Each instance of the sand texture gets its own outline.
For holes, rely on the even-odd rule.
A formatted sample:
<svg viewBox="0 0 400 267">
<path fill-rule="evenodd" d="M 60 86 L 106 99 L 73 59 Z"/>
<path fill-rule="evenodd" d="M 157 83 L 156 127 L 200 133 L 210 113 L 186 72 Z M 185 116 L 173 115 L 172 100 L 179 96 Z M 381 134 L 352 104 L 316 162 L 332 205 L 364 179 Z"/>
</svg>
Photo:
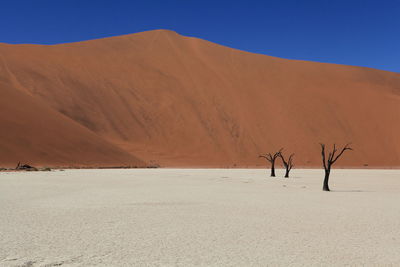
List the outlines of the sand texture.
<svg viewBox="0 0 400 267">
<path fill-rule="evenodd" d="M 264 162 L 256 155 L 285 147 L 288 153 L 296 153 L 296 166 L 320 166 L 319 142 L 332 143 L 352 142 L 355 149 L 351 156 L 341 159 L 338 165 L 352 167 L 400 167 L 400 74 L 367 68 L 289 60 L 244 52 L 195 38 L 185 37 L 171 31 L 157 30 L 142 33 L 62 45 L 18 45 L 0 44 L 0 165 L 14 166 L 18 160 L 35 165 L 64 166 L 108 166 L 158 164 L 162 166 L 191 167 L 263 166 Z"/>
<path fill-rule="evenodd" d="M 291 179 L 277 178 L 267 178 L 264 170 L 240 169 L 233 170 L 209 169 L 198 170 L 190 169 L 138 169 L 134 170 L 73 170 L 48 172 L 12 173 L 0 173 L 0 266 L 220 266 L 356 266 L 400 266 L 400 170 L 333 170 L 332 175 L 331 192 L 321 192 L 323 170 L 293 170 Z M 278 170 L 278 176 L 283 175 L 283 170 Z"/>
</svg>

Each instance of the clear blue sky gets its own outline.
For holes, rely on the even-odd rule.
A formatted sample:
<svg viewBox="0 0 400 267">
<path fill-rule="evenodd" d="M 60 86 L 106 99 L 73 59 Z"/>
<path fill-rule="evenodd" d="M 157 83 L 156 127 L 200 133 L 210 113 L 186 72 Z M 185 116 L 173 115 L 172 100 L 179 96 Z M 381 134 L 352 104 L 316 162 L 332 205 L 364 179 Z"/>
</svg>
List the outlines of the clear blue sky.
<svg viewBox="0 0 400 267">
<path fill-rule="evenodd" d="M 85 40 L 157 29 L 167 29 L 174 30 L 183 35 L 194 36 L 224 45 L 252 52 L 293 59 L 299 59 L 370 67 L 391 71 L 400 72 L 400 0 L 278 0 L 274 1 L 176 0 L 143 0 L 139 1 L 105 0 L 0 0 L 0 42 L 19 43 L 52 44 Z"/>
</svg>

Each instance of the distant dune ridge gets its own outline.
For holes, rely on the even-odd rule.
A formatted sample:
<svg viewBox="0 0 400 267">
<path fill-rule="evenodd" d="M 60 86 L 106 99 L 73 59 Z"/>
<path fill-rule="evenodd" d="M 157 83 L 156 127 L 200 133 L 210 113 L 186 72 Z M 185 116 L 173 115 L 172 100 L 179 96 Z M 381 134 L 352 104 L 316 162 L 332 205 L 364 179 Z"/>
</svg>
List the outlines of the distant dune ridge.
<svg viewBox="0 0 400 267">
<path fill-rule="evenodd" d="M 36 165 L 57 166 L 144 166 L 148 164 L 159 164 L 166 167 L 248 167 L 263 166 L 267 163 L 257 157 L 259 153 L 272 152 L 284 146 L 286 153 L 295 153 L 295 165 L 312 167 L 322 165 L 318 142 L 343 144 L 351 141 L 354 149 L 338 161 L 337 166 L 348 167 L 400 167 L 400 74 L 368 68 L 290 60 L 240 51 L 195 38 L 185 37 L 166 29 L 135 34 L 89 41 L 56 45 L 18 45 L 0 44 L 0 166 L 13 166 L 19 161 Z"/>
</svg>

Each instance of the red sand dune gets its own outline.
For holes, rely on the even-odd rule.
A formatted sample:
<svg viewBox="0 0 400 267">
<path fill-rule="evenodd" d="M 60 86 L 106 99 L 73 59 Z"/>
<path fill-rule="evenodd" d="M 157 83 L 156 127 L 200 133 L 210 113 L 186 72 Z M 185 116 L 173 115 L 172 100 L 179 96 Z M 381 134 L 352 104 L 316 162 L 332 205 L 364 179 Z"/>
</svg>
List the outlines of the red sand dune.
<svg viewBox="0 0 400 267">
<path fill-rule="evenodd" d="M 0 44 L 0 126 L 0 165 L 14 164 L 18 161 L 44 165 L 106 166 L 143 164 L 138 158 L 150 164 L 155 163 L 169 167 L 201 167 L 264 166 L 265 162 L 257 157 L 259 153 L 274 151 L 284 146 L 286 153 L 296 152 L 295 162 L 297 166 L 321 166 L 319 142 L 343 144 L 350 141 L 355 151 L 346 153 L 336 165 L 352 167 L 400 167 L 400 74 L 367 68 L 282 59 L 240 51 L 195 38 L 184 37 L 172 31 L 158 30 L 136 34 L 61 45 L 16 45 Z"/>
</svg>

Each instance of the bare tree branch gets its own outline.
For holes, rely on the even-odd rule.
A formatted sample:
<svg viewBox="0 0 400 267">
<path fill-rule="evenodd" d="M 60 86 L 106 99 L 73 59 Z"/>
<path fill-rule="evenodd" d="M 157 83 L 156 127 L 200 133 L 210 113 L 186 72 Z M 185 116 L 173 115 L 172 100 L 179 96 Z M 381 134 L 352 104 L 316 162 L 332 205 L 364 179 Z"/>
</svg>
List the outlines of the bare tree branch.
<svg viewBox="0 0 400 267">
<path fill-rule="evenodd" d="M 294 164 L 293 163 L 293 159 L 294 153 L 290 155 L 289 158 L 288 163 L 289 171 L 293 168 Z"/>
<path fill-rule="evenodd" d="M 269 153 L 264 155 L 260 155 L 258 156 L 266 159 L 270 162 L 272 162 L 273 159 L 271 154 Z"/>
<path fill-rule="evenodd" d="M 340 159 L 341 155 L 345 152 L 343 151 L 350 150 L 354 150 L 350 147 L 348 146 L 351 144 L 346 144 L 344 148 L 342 150 L 336 157 L 333 161 L 332 159 L 332 164 L 336 162 L 339 157 Z"/>
</svg>

